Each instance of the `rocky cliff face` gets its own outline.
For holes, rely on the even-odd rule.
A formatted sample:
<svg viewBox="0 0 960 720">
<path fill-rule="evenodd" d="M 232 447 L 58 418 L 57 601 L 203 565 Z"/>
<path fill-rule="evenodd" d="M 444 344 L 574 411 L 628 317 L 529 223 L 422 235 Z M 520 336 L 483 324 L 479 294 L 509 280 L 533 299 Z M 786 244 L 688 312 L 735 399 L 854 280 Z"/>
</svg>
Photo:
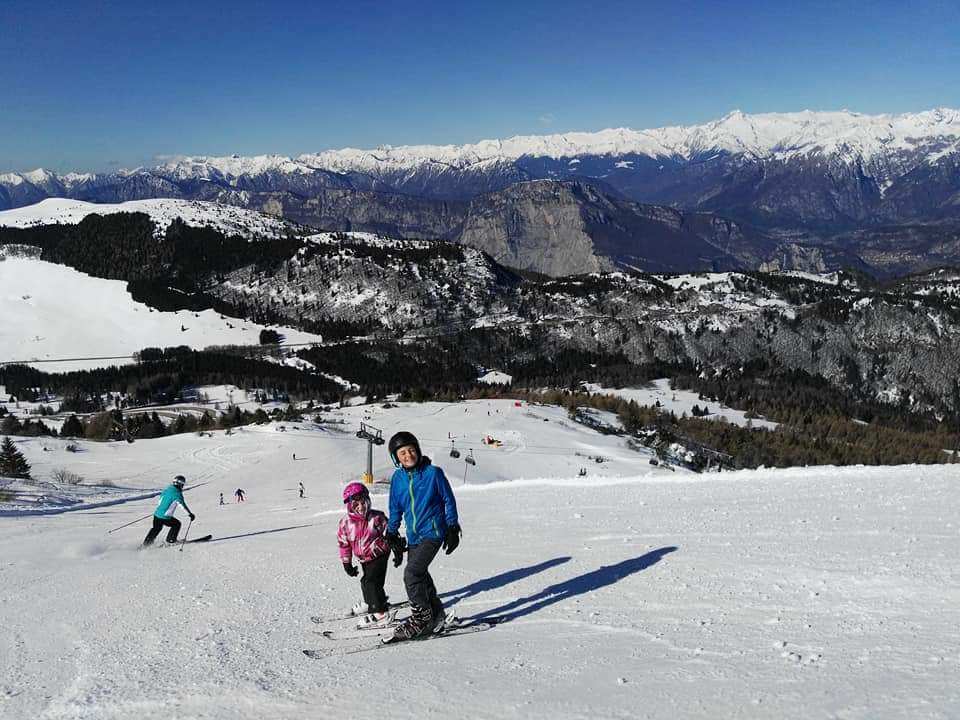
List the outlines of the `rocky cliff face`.
<svg viewBox="0 0 960 720">
<path fill-rule="evenodd" d="M 571 186 L 561 183 L 542 181 L 513 186 L 503 191 L 486 195 L 471 202 L 458 241 L 482 250 L 502 264 L 552 276 L 594 272 L 613 268 L 613 260 L 602 255 L 589 234 L 582 207 Z"/>
<path fill-rule="evenodd" d="M 767 256 L 771 241 L 765 236 L 718 216 L 682 212 L 671 208 L 649 206 L 619 198 L 611 191 L 586 182 L 533 181 L 513 184 L 504 190 L 478 196 L 468 203 L 417 198 L 393 193 L 331 189 L 307 199 L 291 193 L 247 193 L 241 199 L 244 205 L 307 225 L 328 230 L 372 232 L 400 238 L 445 239 L 482 250 L 504 265 L 552 276 L 592 272 L 626 266 L 662 271 L 753 267 Z"/>
<path fill-rule="evenodd" d="M 319 229 L 333 231 L 356 231 L 380 233 L 391 237 L 456 240 L 463 226 L 467 202 L 429 200 L 391 193 L 337 189 L 330 189 L 310 197 L 304 197 L 290 193 L 262 193 L 248 194 L 243 201 L 245 206 L 276 215 Z"/>
</svg>

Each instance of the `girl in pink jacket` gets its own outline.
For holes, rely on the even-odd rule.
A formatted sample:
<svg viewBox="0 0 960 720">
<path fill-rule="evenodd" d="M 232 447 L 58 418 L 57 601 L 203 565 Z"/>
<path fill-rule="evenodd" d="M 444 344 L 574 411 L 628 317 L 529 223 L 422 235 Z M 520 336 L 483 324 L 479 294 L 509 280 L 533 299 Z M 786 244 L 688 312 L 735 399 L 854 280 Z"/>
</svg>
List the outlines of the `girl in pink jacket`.
<svg viewBox="0 0 960 720">
<path fill-rule="evenodd" d="M 337 533 L 339 555 L 346 573 L 353 578 L 360 573 L 351 560 L 355 555 L 362 568 L 361 587 L 364 601 L 351 608 L 354 614 L 364 616 L 359 626 L 389 624 L 395 614 L 389 612 L 384 586 L 390 549 L 385 537 L 387 518 L 384 513 L 372 509 L 370 497 L 367 487 L 357 481 L 347 485 L 343 492 L 343 499 L 346 506 L 346 515 L 340 520 Z M 398 567 L 402 561 L 402 551 L 394 553 L 394 566 Z"/>
</svg>

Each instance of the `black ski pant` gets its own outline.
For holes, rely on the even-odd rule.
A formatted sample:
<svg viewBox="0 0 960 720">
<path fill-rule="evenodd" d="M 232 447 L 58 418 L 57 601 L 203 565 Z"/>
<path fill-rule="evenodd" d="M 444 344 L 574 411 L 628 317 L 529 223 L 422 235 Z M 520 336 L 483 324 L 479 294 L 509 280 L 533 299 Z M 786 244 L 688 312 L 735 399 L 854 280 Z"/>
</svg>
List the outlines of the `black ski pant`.
<svg viewBox="0 0 960 720">
<path fill-rule="evenodd" d="M 404 583 L 411 606 L 419 608 L 430 608 L 434 619 L 444 610 L 428 568 L 441 547 L 441 542 L 437 540 L 426 540 L 408 547 L 406 567 L 404 573 Z"/>
<path fill-rule="evenodd" d="M 387 597 L 384 590 L 385 579 L 387 571 L 389 557 L 389 553 L 371 561 L 361 564 L 363 571 L 361 582 L 363 598 L 371 613 L 380 613 L 387 610 Z"/>
<path fill-rule="evenodd" d="M 181 525 L 180 521 L 173 517 L 165 518 L 159 518 L 154 515 L 152 527 L 146 536 L 143 542 L 144 545 L 151 545 L 165 525 L 170 528 L 167 534 L 166 541 L 170 543 L 176 542 Z"/>
</svg>

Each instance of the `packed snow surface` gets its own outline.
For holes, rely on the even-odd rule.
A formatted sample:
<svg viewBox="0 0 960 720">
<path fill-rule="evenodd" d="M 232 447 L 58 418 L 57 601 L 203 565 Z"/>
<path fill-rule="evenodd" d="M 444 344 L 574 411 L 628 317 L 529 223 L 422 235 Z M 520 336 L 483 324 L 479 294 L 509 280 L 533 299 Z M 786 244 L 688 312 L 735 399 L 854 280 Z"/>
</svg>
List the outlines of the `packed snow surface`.
<svg viewBox="0 0 960 720">
<path fill-rule="evenodd" d="M 42 718 L 551 718 L 951 718 L 960 715 L 960 467 L 806 468 L 700 475 L 654 467 L 615 438 L 569 423 L 562 408 L 515 406 L 507 400 L 475 403 L 351 407 L 329 413 L 346 426 L 275 425 L 130 443 L 81 443 L 81 453 L 65 453 L 60 440 L 16 439 L 40 478 L 57 466 L 70 466 L 90 483 L 111 480 L 128 492 L 130 501 L 51 514 L 1 516 L 0 715 L 11 720 Z M 464 534 L 454 555 L 439 554 L 431 569 L 448 611 L 467 619 L 497 615 L 503 621 L 489 632 L 389 647 L 371 654 L 335 655 L 364 641 L 327 641 L 307 617 L 341 612 L 359 598 L 359 582 L 345 575 L 336 554 L 335 527 L 343 511 L 339 490 L 363 471 L 367 445 L 352 435 L 361 419 L 391 433 L 411 429 L 454 484 Z M 189 535 L 214 534 L 209 544 L 137 551 L 146 523 L 107 532 L 151 512 L 157 499 L 142 496 L 160 490 L 176 472 L 188 476 L 187 501 L 197 516 Z M 474 467 L 448 456 L 449 433 L 478 460 Z M 386 588 L 393 599 L 403 598 L 402 571 L 390 567 Z M 584 453 L 610 458 L 578 477 Z M 382 447 L 374 454 L 377 479 L 392 469 Z M 385 508 L 386 485 L 374 485 L 374 507 Z M 311 661 L 303 648 L 330 650 L 331 657 Z M 478 444 L 487 434 L 503 441 L 499 447 Z M 245 504 L 231 500 L 237 486 L 247 491 Z"/>
<path fill-rule="evenodd" d="M 106 203 L 95 203 L 62 198 L 48 198 L 35 204 L 0 212 L 0 226 L 21 228 L 49 224 L 77 224 L 90 214 L 106 215 L 123 212 L 130 213 L 138 212 L 148 214 L 156 225 L 158 234 L 162 234 L 174 219 L 179 218 L 191 226 L 210 226 L 228 235 L 237 234 L 246 237 L 255 236 L 269 238 L 284 237 L 291 226 L 282 219 L 249 210 L 207 201 L 193 201 L 174 199 L 151 199 L 130 201 L 112 204 Z"/>
<path fill-rule="evenodd" d="M 68 267 L 30 258 L 8 257 L 0 264 L 0 361 L 127 356 L 144 348 L 186 345 L 195 349 L 224 344 L 258 344 L 261 325 L 220 315 L 212 310 L 200 311 L 159 312 L 131 298 L 124 281 L 95 278 Z M 58 372 L 132 362 L 117 360 L 38 364 L 45 371 Z M 275 328 L 284 336 L 284 343 L 319 342 L 321 337 L 290 328 Z"/>
</svg>

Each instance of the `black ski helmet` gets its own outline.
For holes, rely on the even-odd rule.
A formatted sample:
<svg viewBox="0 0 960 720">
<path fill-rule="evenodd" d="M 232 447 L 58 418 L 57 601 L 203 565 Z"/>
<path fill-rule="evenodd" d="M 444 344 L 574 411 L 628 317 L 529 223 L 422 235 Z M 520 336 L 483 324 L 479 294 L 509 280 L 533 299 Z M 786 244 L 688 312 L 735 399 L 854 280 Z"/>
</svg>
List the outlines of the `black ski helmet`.
<svg viewBox="0 0 960 720">
<path fill-rule="evenodd" d="M 397 457 L 397 451 L 404 446 L 413 446 L 416 451 L 418 462 L 422 458 L 422 454 L 418 440 L 412 433 L 405 431 L 400 431 L 391 437 L 388 444 L 388 452 L 395 466 L 400 468 L 400 463 Z"/>
<path fill-rule="evenodd" d="M 177 487 L 182 489 L 185 485 L 186 481 L 185 477 L 181 475 L 176 475 L 173 481 L 173 485 Z"/>
</svg>

